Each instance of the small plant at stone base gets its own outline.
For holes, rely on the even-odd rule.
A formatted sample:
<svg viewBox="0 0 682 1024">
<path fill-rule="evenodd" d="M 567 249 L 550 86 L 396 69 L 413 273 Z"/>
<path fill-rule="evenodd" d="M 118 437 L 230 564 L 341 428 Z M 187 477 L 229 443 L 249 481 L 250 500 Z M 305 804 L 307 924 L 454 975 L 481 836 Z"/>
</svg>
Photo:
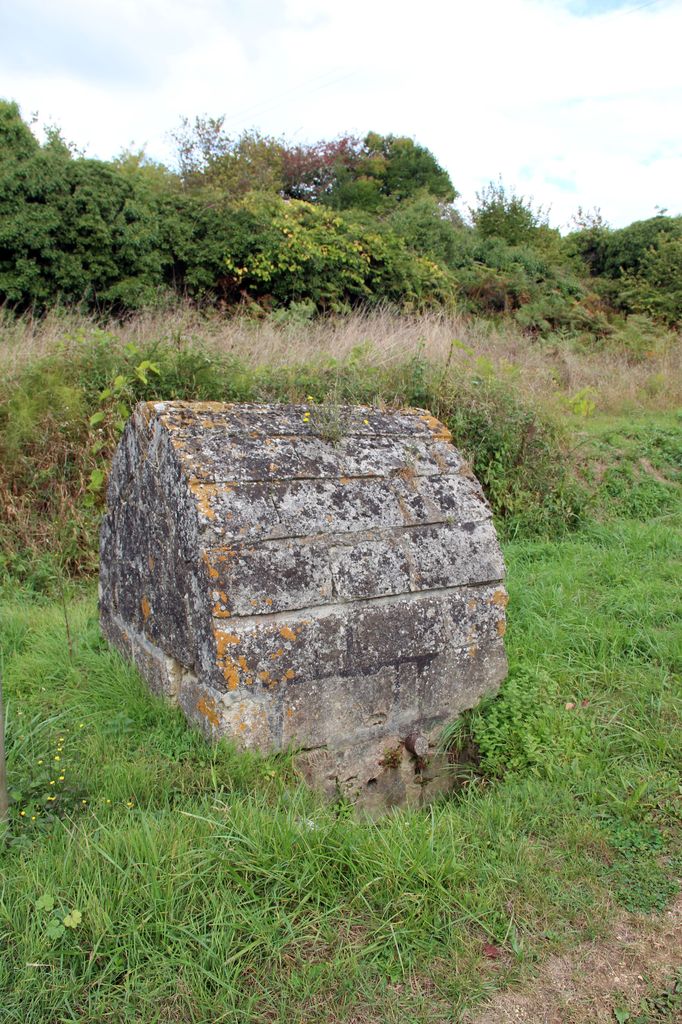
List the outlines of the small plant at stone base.
<svg viewBox="0 0 682 1024">
<path fill-rule="evenodd" d="M 389 748 L 384 751 L 384 755 L 379 763 L 383 768 L 398 768 L 402 762 L 403 750 L 402 745 L 398 745 L 394 748 Z"/>
</svg>

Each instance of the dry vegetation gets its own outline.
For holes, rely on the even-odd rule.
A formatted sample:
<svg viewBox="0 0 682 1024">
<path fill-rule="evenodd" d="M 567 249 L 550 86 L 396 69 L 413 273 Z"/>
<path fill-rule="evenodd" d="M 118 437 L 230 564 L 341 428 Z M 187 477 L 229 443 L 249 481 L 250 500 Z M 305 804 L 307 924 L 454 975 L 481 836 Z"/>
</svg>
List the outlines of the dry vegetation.
<svg viewBox="0 0 682 1024">
<path fill-rule="evenodd" d="M 682 987 L 678 990 L 670 984 L 671 967 L 677 962 L 682 941 L 682 900 L 678 897 L 664 913 L 654 918 L 628 914 L 614 922 L 610 939 L 582 944 L 569 955 L 555 955 L 548 958 L 534 981 L 518 990 L 511 989 L 496 994 L 483 1011 L 466 1017 L 466 1024 L 612 1024 L 617 1020 L 639 1024 L 674 1023 L 682 1018 Z M 637 1014 L 642 1009 L 651 1013 Z"/>
<path fill-rule="evenodd" d="M 386 366 L 406 360 L 418 352 L 431 361 L 471 366 L 477 360 L 487 361 L 495 372 L 513 378 L 521 394 L 536 399 L 558 398 L 561 405 L 583 394 L 598 412 L 612 414 L 651 410 L 671 410 L 682 404 L 682 347 L 679 334 L 662 334 L 653 348 L 645 349 L 641 344 L 613 341 L 584 349 L 564 339 L 540 341 L 510 325 L 437 312 L 412 315 L 382 309 L 305 321 L 203 313 L 188 305 L 173 312 L 146 312 L 122 322 L 98 323 L 89 317 L 53 313 L 41 319 L 8 317 L 1 330 L 0 365 L 6 375 L 59 347 L 74 345 L 96 331 L 107 331 L 114 345 L 133 343 L 144 349 L 156 342 L 184 346 L 188 344 L 236 357 L 248 365 L 280 366 L 334 359 L 341 362 L 359 353 L 374 366 Z"/>
</svg>

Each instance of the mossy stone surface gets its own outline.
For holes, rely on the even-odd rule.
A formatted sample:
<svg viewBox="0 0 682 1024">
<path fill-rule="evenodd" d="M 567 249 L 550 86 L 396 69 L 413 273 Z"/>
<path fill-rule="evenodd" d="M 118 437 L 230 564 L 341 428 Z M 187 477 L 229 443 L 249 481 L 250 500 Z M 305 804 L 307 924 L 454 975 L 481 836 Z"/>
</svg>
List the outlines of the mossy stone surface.
<svg viewBox="0 0 682 1024">
<path fill-rule="evenodd" d="M 446 783 L 434 748 L 441 726 L 499 685 L 506 672 L 504 566 L 487 502 L 444 426 L 423 410 L 389 412 L 361 406 L 336 409 L 333 437 L 325 407 L 175 402 L 143 403 L 133 412 L 113 461 L 101 538 L 100 610 L 104 634 L 139 667 L 151 687 L 175 700 L 208 737 L 230 736 L 239 746 L 266 751 L 296 747 L 304 775 L 331 795 L 339 791 L 371 807 L 422 801 Z M 431 756 L 416 758 L 403 745 L 409 734 L 427 737 Z"/>
</svg>

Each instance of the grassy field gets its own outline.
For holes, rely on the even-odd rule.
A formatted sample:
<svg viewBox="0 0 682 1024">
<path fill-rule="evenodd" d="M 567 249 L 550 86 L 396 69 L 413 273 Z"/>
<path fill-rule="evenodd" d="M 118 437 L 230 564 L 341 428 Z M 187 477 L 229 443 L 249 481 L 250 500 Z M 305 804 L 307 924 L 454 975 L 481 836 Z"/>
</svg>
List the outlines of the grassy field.
<svg viewBox="0 0 682 1024">
<path fill-rule="evenodd" d="M 372 823 L 356 819 L 344 805 L 324 806 L 299 783 L 287 758 L 237 755 L 226 743 L 210 749 L 174 711 L 147 692 L 139 677 L 105 645 L 98 628 L 94 580 L 85 572 L 38 586 L 32 578 L 6 581 L 2 601 L 2 662 L 7 710 L 11 819 L 0 854 L 0 1018 L 4 1024 L 213 1022 L 390 1024 L 456 1023 L 494 991 L 531 976 L 552 952 L 570 951 L 581 940 L 605 937 L 622 911 L 658 915 L 677 894 L 682 873 L 682 600 L 679 583 L 682 566 L 682 419 L 674 412 L 676 383 L 669 381 L 655 410 L 628 394 L 587 416 L 566 410 L 582 511 L 570 530 L 531 531 L 511 515 L 504 530 L 510 596 L 508 642 L 510 673 L 500 695 L 480 706 L 451 731 L 451 742 L 476 753 L 475 761 L 460 767 L 457 792 L 427 810 L 396 813 Z"/>
</svg>

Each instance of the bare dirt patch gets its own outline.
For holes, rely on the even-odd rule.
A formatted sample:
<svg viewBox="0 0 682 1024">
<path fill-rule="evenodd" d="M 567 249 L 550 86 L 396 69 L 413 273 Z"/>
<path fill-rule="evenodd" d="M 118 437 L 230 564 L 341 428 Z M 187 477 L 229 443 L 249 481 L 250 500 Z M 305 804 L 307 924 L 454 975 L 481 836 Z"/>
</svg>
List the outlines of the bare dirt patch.
<svg viewBox="0 0 682 1024">
<path fill-rule="evenodd" d="M 665 989 L 682 966 L 682 894 L 666 911 L 655 917 L 628 914 L 619 918 L 611 938 L 606 941 L 582 944 L 570 954 L 550 957 L 542 966 L 535 979 L 520 990 L 500 992 L 482 1009 L 465 1017 L 462 1024 L 615 1024 L 614 1009 L 636 1011 L 644 997 Z"/>
</svg>

